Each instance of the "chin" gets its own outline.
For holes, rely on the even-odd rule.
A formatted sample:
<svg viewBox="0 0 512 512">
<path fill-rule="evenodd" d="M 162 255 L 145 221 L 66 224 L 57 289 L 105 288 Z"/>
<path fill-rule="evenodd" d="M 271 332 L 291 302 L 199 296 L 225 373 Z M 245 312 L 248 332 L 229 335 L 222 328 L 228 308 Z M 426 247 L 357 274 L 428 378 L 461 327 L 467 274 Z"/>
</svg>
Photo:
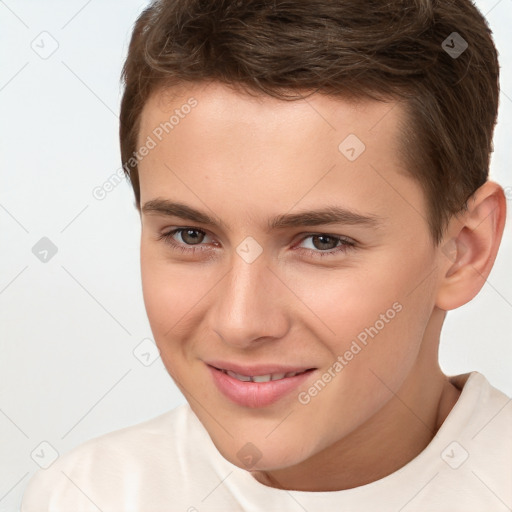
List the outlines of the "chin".
<svg viewBox="0 0 512 512">
<path fill-rule="evenodd" d="M 217 449 L 224 458 L 236 466 L 249 471 L 271 471 L 285 468 L 299 464 L 314 454 L 312 453 L 306 453 L 303 443 L 293 444 L 283 442 L 283 438 L 276 438 L 275 442 L 265 441 L 232 441 L 225 440 L 227 444 L 214 442 Z"/>
</svg>

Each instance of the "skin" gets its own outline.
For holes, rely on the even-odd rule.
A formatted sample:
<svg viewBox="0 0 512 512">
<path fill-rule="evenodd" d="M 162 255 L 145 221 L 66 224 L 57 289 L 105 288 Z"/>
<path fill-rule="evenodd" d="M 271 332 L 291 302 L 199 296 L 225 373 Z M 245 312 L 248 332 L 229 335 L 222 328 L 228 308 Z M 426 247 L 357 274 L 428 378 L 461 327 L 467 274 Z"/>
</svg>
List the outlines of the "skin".
<svg viewBox="0 0 512 512">
<path fill-rule="evenodd" d="M 440 244 L 434 246 L 427 223 L 427 204 L 419 184 L 408 174 L 399 149 L 398 129 L 404 118 L 401 106 L 367 100 L 356 103 L 317 94 L 303 100 L 287 102 L 268 97 L 251 97 L 215 82 L 153 93 L 142 112 L 139 139 L 141 146 L 157 125 L 168 120 L 171 113 L 193 96 L 199 103 L 139 162 L 141 205 L 156 198 L 178 201 L 221 219 L 224 225 L 213 227 L 153 212 L 141 213 L 141 266 L 144 301 L 153 334 L 165 366 L 225 459 L 245 469 L 236 453 L 250 441 L 263 456 L 250 469 L 255 479 L 269 486 L 307 491 L 347 490 L 376 480 L 398 470 L 427 446 L 461 394 L 441 371 L 438 362 L 439 337 L 446 311 L 466 303 L 478 293 L 492 267 L 501 238 L 505 216 L 505 197 L 500 186 L 489 181 L 472 196 L 466 213 L 452 219 Z M 305 385 L 268 407 L 252 408 L 234 404 L 216 389 L 204 361 L 219 359 L 240 363 L 284 363 L 317 368 Z M 328 203 L 381 219 L 377 227 L 345 224 L 294 227 L 267 233 L 267 220 L 276 215 L 324 207 Z M 403 308 L 306 406 L 298 401 L 297 393 L 308 389 L 347 349 L 360 332 L 372 325 L 397 301 Z M 363 141 L 367 149 L 352 163 L 337 148 L 350 132 Z M 314 245 L 313 234 L 350 237 L 356 244 L 343 252 L 332 253 L 336 245 Z M 184 253 L 158 237 L 178 227 L 198 229 L 195 241 L 182 232 L 172 236 L 175 243 L 189 249 L 200 246 L 204 251 Z M 262 247 L 262 254 L 249 265 L 235 249 L 249 235 Z M 318 257 L 314 254 L 331 251 L 331 256 Z"/>
</svg>

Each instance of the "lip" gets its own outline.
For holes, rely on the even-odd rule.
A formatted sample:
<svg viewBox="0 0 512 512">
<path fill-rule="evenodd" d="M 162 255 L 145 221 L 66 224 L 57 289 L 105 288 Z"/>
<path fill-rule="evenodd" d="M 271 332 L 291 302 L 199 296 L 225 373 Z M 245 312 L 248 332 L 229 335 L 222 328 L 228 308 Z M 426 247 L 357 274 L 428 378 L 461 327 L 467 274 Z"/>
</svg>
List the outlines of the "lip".
<svg viewBox="0 0 512 512">
<path fill-rule="evenodd" d="M 260 408 L 268 406 L 278 401 L 288 395 L 295 389 L 305 382 L 314 373 L 316 369 L 308 368 L 295 368 L 280 366 L 258 366 L 244 367 L 230 364 L 215 366 L 207 363 L 207 367 L 217 388 L 225 396 L 238 405 L 251 408 Z M 272 373 L 283 373 L 309 370 L 302 374 L 273 381 L 263 382 L 244 382 L 230 376 L 218 368 L 229 370 L 248 376 L 261 375 Z"/>
</svg>

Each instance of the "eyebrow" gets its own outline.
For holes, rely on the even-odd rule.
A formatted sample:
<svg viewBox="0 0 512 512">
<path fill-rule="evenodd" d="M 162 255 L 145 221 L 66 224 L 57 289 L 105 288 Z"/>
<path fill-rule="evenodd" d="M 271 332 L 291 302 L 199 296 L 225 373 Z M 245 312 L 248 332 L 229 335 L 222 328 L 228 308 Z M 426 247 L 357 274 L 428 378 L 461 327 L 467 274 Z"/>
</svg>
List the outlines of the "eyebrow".
<svg viewBox="0 0 512 512">
<path fill-rule="evenodd" d="M 291 214 L 282 214 L 269 219 L 267 226 L 268 232 L 286 228 L 336 224 L 361 225 L 371 227 L 377 227 L 381 224 L 383 219 L 374 215 L 365 215 L 337 206 L 328 206 L 317 210 L 301 211 Z M 216 216 L 212 216 L 184 204 L 158 198 L 150 200 L 144 204 L 141 211 L 145 214 L 157 214 L 175 217 L 213 227 L 219 226 L 226 229 L 225 223 Z"/>
</svg>

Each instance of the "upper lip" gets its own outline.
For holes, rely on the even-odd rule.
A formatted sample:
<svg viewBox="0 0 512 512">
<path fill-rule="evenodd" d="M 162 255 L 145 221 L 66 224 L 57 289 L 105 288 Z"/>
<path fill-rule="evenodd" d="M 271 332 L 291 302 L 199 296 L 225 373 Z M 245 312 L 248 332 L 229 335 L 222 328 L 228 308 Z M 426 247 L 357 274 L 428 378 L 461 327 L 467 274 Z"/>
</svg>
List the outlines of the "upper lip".
<svg viewBox="0 0 512 512">
<path fill-rule="evenodd" d="M 311 369 L 315 369 L 310 366 L 302 365 L 295 365 L 293 366 L 289 365 L 267 364 L 256 364 L 244 365 L 223 361 L 204 361 L 209 365 L 218 369 L 230 371 L 246 376 L 258 376 L 270 374 L 297 372 L 302 372 Z"/>
</svg>

